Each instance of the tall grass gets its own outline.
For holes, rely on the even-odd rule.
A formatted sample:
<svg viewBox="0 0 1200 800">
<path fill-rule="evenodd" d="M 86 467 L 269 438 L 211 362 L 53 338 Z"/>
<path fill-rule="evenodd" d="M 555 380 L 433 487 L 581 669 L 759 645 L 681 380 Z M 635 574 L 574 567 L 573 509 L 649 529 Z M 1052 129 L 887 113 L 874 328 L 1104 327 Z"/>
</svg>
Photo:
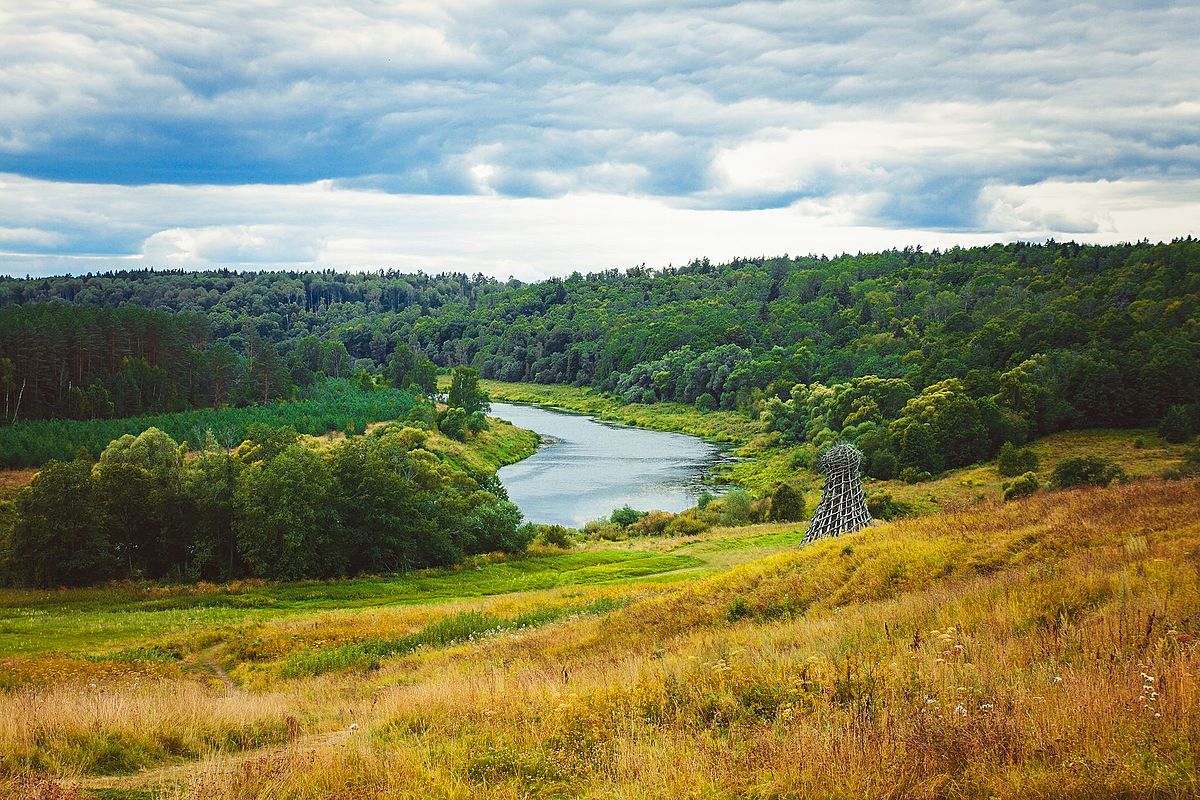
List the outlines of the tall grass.
<svg viewBox="0 0 1200 800">
<path fill-rule="evenodd" d="M 266 691 L 313 731 L 344 730 L 341 738 L 267 748 L 240 761 L 212 759 L 171 775 L 181 797 L 232 798 L 605 797 L 928 797 L 1193 797 L 1200 788 L 1200 487 L 1181 481 L 1043 494 L 1025 500 L 889 524 L 745 564 L 725 573 L 672 586 L 608 587 L 602 597 L 630 602 L 598 615 L 576 615 L 555 625 L 528 625 L 516 635 L 470 637 L 478 627 L 588 601 L 560 589 L 540 600 L 497 599 L 452 610 L 439 628 L 431 617 L 397 616 L 390 624 L 410 626 L 388 640 L 428 631 L 430 646 L 391 655 L 370 672 L 350 670 L 263 683 Z M 239 632 L 249 642 L 354 632 L 353 613 L 289 621 Z M 129 695 L 144 720 L 186 689 L 184 681 L 164 680 Z M 67 713 L 56 713 L 43 734 L 49 740 L 76 728 Z M 220 709 L 201 707 L 202 726 L 219 727 Z M 121 785 L 148 787 L 152 774 Z M 4 719 L 22 712 L 0 706 Z"/>
<path fill-rule="evenodd" d="M 299 734 L 300 724 L 277 695 L 233 695 L 191 682 L 180 682 L 167 686 L 159 683 L 115 685 L 106 683 L 7 692 L 0 695 L 0 777 L 31 773 L 108 775 L 130 773 L 147 766 L 195 759 L 217 752 L 238 751 L 281 743 Z"/>
</svg>

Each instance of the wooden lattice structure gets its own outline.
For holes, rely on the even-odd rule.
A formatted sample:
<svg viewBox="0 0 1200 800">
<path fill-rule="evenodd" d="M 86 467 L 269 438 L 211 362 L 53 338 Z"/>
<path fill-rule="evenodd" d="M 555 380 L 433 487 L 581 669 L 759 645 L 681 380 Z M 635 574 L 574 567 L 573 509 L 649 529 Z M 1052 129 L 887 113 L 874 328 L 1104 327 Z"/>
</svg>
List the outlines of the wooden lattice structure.
<svg viewBox="0 0 1200 800">
<path fill-rule="evenodd" d="M 818 460 L 818 467 L 827 475 L 822 496 L 804 540 L 806 544 L 820 538 L 856 531 L 869 526 L 872 520 L 866 505 L 860 474 L 862 459 L 861 452 L 853 445 L 841 443 L 826 450 Z"/>
</svg>

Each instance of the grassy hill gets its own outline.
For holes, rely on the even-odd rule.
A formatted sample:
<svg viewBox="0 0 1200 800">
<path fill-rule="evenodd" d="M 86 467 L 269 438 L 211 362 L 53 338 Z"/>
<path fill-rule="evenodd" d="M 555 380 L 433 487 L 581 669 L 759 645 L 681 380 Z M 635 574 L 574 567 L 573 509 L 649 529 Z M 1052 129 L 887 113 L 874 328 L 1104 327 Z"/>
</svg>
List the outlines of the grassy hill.
<svg viewBox="0 0 1200 800">
<path fill-rule="evenodd" d="M 1184 797 L 1196 794 L 1200 733 L 1200 485 L 1150 480 L 1107 489 L 1048 492 L 1005 505 L 988 499 L 961 511 L 911 518 L 795 550 L 799 524 L 712 531 L 698 538 L 598 545 L 572 552 L 539 552 L 518 561 L 477 560 L 457 571 L 428 573 L 403 580 L 150 589 L 7 592 L 3 596 L 0 784 L 13 796 L 269 798 L 348 797 Z"/>
</svg>

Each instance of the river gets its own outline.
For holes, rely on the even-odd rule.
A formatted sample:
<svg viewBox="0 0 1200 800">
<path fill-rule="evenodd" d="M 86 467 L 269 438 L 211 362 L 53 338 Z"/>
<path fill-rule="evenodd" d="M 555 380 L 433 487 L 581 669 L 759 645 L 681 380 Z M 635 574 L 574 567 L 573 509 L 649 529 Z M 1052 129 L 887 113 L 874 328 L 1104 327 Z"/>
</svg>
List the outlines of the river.
<svg viewBox="0 0 1200 800">
<path fill-rule="evenodd" d="M 692 506 L 705 488 L 718 495 L 724 487 L 706 486 L 703 482 L 716 463 L 728 459 L 717 446 L 690 435 L 646 430 L 598 420 L 589 416 L 493 401 L 491 414 L 542 435 L 543 441 L 536 454 L 522 461 L 502 468 L 498 473 L 511 498 L 530 521 L 578 527 L 591 520 L 607 516 L 616 508 L 627 505 L 640 510 L 660 510 L 676 512 Z"/>
</svg>

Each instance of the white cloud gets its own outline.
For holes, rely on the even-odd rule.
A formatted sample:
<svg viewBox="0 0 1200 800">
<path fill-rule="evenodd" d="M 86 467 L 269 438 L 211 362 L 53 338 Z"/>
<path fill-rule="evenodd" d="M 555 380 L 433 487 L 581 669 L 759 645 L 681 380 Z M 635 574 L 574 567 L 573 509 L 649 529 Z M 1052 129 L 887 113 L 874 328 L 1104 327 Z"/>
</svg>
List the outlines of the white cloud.
<svg viewBox="0 0 1200 800">
<path fill-rule="evenodd" d="M 857 225 L 854 221 L 878 200 L 871 193 L 801 201 L 787 207 L 744 211 L 678 207 L 653 197 L 575 192 L 555 199 L 506 197 L 494 195 L 448 196 L 399 195 L 337 186 L 328 182 L 286 186 L 166 186 L 127 187 L 46 182 L 8 176 L 1 182 L 0 219 L 39 215 L 39 207 L 54 206 L 83 241 L 101 239 L 110 215 L 141 220 L 141 230 L 130 233 L 127 252 L 108 257 L 74 258 L 57 253 L 0 253 L 0 268 L 12 273 L 79 272 L 138 265 L 148 267 L 393 267 L 431 272 L 455 270 L 531 280 L 557 274 L 645 264 L 662 266 L 705 255 L 715 259 L 787 253 L 839 252 L 921 244 L 927 248 L 988 243 L 997 239 L 1073 238 L 1083 241 L 1162 239 L 1198 232 L 1200 181 L 1178 188 L 1173 198 L 1155 200 L 1156 183 L 1056 183 L 1030 186 L 996 185 L 986 189 L 988 231 L 969 234 Z"/>
</svg>

